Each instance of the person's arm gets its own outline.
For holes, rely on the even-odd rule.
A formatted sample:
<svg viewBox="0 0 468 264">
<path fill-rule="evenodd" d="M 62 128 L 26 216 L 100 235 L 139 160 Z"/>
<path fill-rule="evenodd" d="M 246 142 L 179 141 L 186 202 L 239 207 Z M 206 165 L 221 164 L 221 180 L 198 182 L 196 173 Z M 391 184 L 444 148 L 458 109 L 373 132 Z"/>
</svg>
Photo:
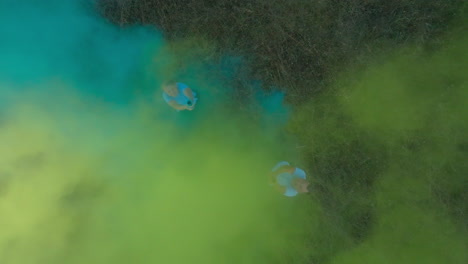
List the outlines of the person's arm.
<svg viewBox="0 0 468 264">
<path fill-rule="evenodd" d="M 294 172 L 296 168 L 292 166 L 288 165 L 286 165 L 281 167 L 275 171 L 273 172 L 277 175 L 283 173 L 292 173 L 290 174 L 294 173 Z"/>
<path fill-rule="evenodd" d="M 183 105 L 179 105 L 176 101 L 172 100 L 171 99 L 168 103 L 171 107 L 177 110 L 183 110 L 187 109 L 187 106 Z"/>
<path fill-rule="evenodd" d="M 193 102 L 191 103 L 195 103 L 194 100 L 194 96 L 192 90 L 188 87 L 184 89 L 183 92 L 186 97 L 191 101 Z"/>
<path fill-rule="evenodd" d="M 281 185 L 277 183 L 276 178 L 277 174 L 278 175 L 276 171 L 274 172 L 270 172 L 269 177 L 269 185 L 273 186 L 275 190 L 283 194 L 286 192 L 286 187 Z"/>
</svg>

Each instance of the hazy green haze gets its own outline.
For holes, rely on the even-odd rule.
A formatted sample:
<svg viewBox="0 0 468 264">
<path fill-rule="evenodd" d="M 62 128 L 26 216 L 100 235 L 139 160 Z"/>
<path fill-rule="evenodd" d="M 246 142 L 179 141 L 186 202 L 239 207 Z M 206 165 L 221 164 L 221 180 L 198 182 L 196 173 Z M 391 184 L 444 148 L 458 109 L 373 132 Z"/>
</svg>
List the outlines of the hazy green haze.
<svg viewBox="0 0 468 264">
<path fill-rule="evenodd" d="M 0 6 L 0 264 L 110 263 L 253 263 L 334 263 L 467 263 L 468 129 L 468 39 L 466 35 L 466 4 L 462 1 L 182 1 L 121 1 L 5 0 Z M 278 160 L 288 160 L 306 170 L 313 186 L 310 194 L 287 199 L 267 185 L 267 173 Z M 163 102 L 159 84 L 172 77 L 190 85 L 199 94 L 200 102 L 194 112 L 174 112 Z"/>
</svg>

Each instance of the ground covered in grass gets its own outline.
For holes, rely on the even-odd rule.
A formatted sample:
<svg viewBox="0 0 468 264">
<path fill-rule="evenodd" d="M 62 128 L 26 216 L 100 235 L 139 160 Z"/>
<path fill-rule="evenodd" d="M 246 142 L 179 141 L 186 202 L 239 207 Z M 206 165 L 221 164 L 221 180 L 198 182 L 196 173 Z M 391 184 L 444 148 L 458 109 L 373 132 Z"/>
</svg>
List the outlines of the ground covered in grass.
<svg viewBox="0 0 468 264">
<path fill-rule="evenodd" d="M 99 2 L 103 14 L 111 21 L 121 25 L 140 24 L 151 24 L 162 30 L 169 39 L 204 38 L 217 46 L 217 53 L 231 52 L 238 55 L 245 55 L 249 61 L 251 75 L 261 79 L 269 84 L 274 84 L 287 89 L 289 98 L 296 103 L 326 88 L 339 72 L 351 66 L 365 64 L 368 58 L 392 48 L 412 43 L 430 46 L 441 44 L 439 36 L 452 25 L 454 17 L 460 14 L 464 0 L 439 0 L 427 1 L 419 0 L 395 1 L 373 0 L 369 1 L 353 0 L 348 1 L 320 0 L 303 1 L 261 0 L 182 1 L 174 0 L 127 0 L 123 1 L 103 0 Z"/>
</svg>

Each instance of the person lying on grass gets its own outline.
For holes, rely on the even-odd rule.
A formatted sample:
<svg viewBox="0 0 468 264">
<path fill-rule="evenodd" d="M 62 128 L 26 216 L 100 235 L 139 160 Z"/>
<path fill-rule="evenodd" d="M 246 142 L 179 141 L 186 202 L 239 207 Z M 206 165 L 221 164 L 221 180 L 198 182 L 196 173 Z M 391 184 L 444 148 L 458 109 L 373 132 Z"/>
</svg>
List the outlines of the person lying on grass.
<svg viewBox="0 0 468 264">
<path fill-rule="evenodd" d="M 192 111 L 193 110 L 198 99 L 195 92 L 185 84 L 172 81 L 168 81 L 162 85 L 163 93 L 163 97 L 166 102 L 173 108 L 177 110 L 177 111 L 186 110 Z"/>
<path fill-rule="evenodd" d="M 306 173 L 302 169 L 291 166 L 287 161 L 282 161 L 275 165 L 275 166 L 270 173 L 270 184 L 275 186 L 283 195 L 290 197 L 295 196 L 299 193 L 305 193 L 309 192 L 308 188 L 310 183 L 306 179 Z"/>
</svg>

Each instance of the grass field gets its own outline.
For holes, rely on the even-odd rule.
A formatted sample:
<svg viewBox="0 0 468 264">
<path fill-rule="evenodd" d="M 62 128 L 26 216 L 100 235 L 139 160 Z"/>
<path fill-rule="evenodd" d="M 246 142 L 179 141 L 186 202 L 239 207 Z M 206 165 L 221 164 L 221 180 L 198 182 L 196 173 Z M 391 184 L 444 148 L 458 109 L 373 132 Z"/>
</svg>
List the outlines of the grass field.
<svg viewBox="0 0 468 264">
<path fill-rule="evenodd" d="M 356 0 L 346 1 L 324 0 L 298 1 L 265 0 L 201 1 L 128 0 L 124 1 L 103 0 L 99 2 L 104 15 L 111 21 L 121 25 L 140 24 L 151 24 L 162 30 L 168 39 L 202 38 L 216 46 L 215 54 L 224 54 L 228 52 L 246 56 L 249 61 L 252 77 L 261 79 L 268 84 L 274 84 L 287 89 L 289 98 L 296 103 L 324 89 L 335 78 L 337 74 L 351 66 L 366 64 L 369 57 L 412 43 L 431 47 L 440 44 L 439 36 L 451 26 L 453 19 L 460 13 L 463 0 L 441 0 L 425 1 L 419 0 L 397 1 L 364 1 Z"/>
</svg>

